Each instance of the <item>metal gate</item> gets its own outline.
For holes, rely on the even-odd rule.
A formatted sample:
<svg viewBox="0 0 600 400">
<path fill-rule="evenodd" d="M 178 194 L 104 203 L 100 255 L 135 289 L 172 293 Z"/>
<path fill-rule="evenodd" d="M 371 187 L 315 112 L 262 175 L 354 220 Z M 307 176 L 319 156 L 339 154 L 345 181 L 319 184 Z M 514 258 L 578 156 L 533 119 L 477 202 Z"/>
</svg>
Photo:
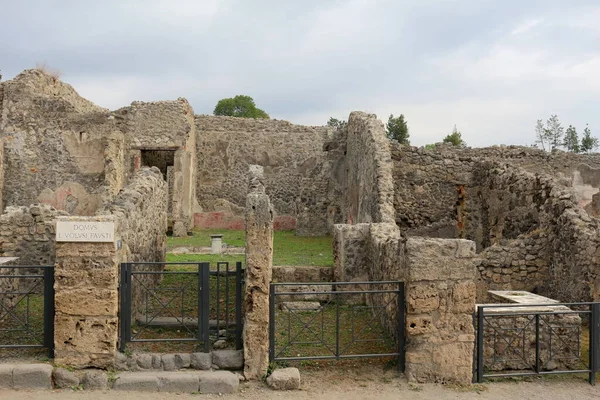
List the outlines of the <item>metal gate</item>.
<svg viewBox="0 0 600 400">
<path fill-rule="evenodd" d="M 596 373 L 600 372 L 600 303 L 547 303 L 545 304 L 507 304 L 478 306 L 474 318 L 477 335 L 477 342 L 474 366 L 474 381 L 481 383 L 484 379 L 523 376 L 587 373 L 590 384 L 595 384 Z"/>
<path fill-rule="evenodd" d="M 397 359 L 399 370 L 404 371 L 405 359 L 405 313 L 404 282 L 333 282 L 311 283 L 272 283 L 270 287 L 270 361 L 321 360 L 376 357 L 391 357 Z"/>
<path fill-rule="evenodd" d="M 1 265 L 0 270 L 0 349 L 26 349 L 47 348 L 49 358 L 54 357 L 54 265 L 48 265 L 31 266 L 27 265 Z"/>
<path fill-rule="evenodd" d="M 191 342 L 202 346 L 198 350 L 206 352 L 210 351 L 211 342 L 220 338 L 230 340 L 237 349 L 241 349 L 242 315 L 241 305 L 243 278 L 243 269 L 241 261 L 232 266 L 227 262 L 218 262 L 212 266 L 206 262 L 134 262 L 121 264 L 120 287 L 120 350 L 124 352 L 128 343 L 143 342 Z"/>
</svg>

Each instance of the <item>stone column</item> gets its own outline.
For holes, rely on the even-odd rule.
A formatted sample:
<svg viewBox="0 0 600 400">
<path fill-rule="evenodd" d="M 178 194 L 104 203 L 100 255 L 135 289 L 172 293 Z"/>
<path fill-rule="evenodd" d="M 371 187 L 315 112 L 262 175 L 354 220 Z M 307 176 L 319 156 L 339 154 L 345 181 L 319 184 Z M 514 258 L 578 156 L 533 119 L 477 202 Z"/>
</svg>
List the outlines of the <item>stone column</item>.
<svg viewBox="0 0 600 400">
<path fill-rule="evenodd" d="M 467 384 L 472 382 L 472 369 L 475 335 L 472 317 L 475 307 L 476 287 L 473 280 L 476 275 L 474 260 L 475 252 L 475 243 L 469 240 L 421 238 L 414 237 L 407 239 L 405 251 L 408 274 L 406 290 L 407 308 L 406 335 L 406 376 L 410 381 L 425 382 L 454 382 Z"/>
<path fill-rule="evenodd" d="M 267 372 L 269 361 L 269 287 L 272 274 L 273 240 L 273 210 L 262 181 L 262 167 L 256 166 L 250 166 L 250 187 L 246 202 L 246 278 L 243 302 L 244 312 L 244 326 L 243 335 L 245 364 L 244 369 L 244 374 L 247 379 L 261 379 Z"/>
<path fill-rule="evenodd" d="M 55 286 L 55 363 L 78 368 L 94 367 L 105 368 L 112 366 L 117 348 L 118 328 L 118 272 L 120 257 L 113 238 L 113 242 L 56 242 Z M 98 216 L 94 217 L 59 217 L 57 221 L 77 221 L 82 223 L 107 222 L 114 222 L 114 216 Z"/>
</svg>

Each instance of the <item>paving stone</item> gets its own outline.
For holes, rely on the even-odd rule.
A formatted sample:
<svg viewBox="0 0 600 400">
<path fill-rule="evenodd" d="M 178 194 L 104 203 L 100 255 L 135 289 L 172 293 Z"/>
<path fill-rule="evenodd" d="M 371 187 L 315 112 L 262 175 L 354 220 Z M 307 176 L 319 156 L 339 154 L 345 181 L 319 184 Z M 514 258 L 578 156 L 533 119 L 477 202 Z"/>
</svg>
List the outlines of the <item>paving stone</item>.
<svg viewBox="0 0 600 400">
<path fill-rule="evenodd" d="M 204 370 L 210 370 L 212 363 L 212 353 L 192 353 L 191 356 L 191 367 L 195 369 Z"/>
<path fill-rule="evenodd" d="M 104 390 L 109 387 L 108 378 L 107 374 L 103 371 L 97 370 L 90 370 L 85 372 L 81 380 L 82 385 L 85 390 Z"/>
<path fill-rule="evenodd" d="M 159 387 L 159 381 L 156 373 L 142 372 L 137 373 L 129 373 L 119 374 L 113 385 L 113 390 L 128 391 L 151 392 L 157 392 Z"/>
<path fill-rule="evenodd" d="M 56 368 L 53 372 L 53 376 L 54 384 L 56 388 L 68 388 L 77 387 L 80 383 L 80 379 L 74 373 L 63 368 Z"/>
<path fill-rule="evenodd" d="M 13 370 L 15 366 L 16 365 L 10 364 L 0 364 L 0 389 L 9 389 L 13 388 Z"/>
<path fill-rule="evenodd" d="M 162 358 L 160 354 L 152 354 L 152 369 L 159 370 L 163 369 L 162 364 Z"/>
<path fill-rule="evenodd" d="M 174 371 L 178 369 L 177 366 L 174 354 L 166 354 L 162 355 L 162 369 L 166 371 Z"/>
<path fill-rule="evenodd" d="M 159 387 L 159 392 L 193 393 L 199 391 L 199 378 L 198 374 L 175 372 L 163 372 L 158 375 Z"/>
<path fill-rule="evenodd" d="M 277 369 L 271 373 L 271 374 L 267 379 L 267 385 L 275 390 L 294 390 L 299 389 L 300 385 L 300 374 L 298 368 L 283 368 L 281 369 Z"/>
<path fill-rule="evenodd" d="M 23 364 L 21 365 L 16 365 L 13 370 L 13 387 L 16 389 L 30 389 L 39 390 L 52 389 L 52 378 L 53 366 L 46 364 Z"/>
<path fill-rule="evenodd" d="M 217 365 L 220 369 L 239 370 L 244 368 L 244 362 L 243 351 L 237 350 L 216 350 L 212 352 L 212 358 L 213 364 Z"/>
<path fill-rule="evenodd" d="M 200 393 L 205 394 L 228 394 L 237 392 L 239 385 L 239 378 L 234 373 L 227 371 L 204 371 L 198 374 L 200 379 L 199 388 Z"/>
</svg>

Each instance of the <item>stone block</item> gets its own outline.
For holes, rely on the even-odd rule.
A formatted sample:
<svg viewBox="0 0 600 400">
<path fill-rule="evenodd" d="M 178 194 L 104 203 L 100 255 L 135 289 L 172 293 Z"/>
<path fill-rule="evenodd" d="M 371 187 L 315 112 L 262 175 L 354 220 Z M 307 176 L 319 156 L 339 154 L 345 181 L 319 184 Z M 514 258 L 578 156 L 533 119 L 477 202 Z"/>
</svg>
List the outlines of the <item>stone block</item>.
<svg viewBox="0 0 600 400">
<path fill-rule="evenodd" d="M 103 371 L 97 370 L 90 370 L 85 372 L 81 380 L 82 385 L 85 390 L 104 390 L 109 387 L 107 374 Z"/>
<path fill-rule="evenodd" d="M 53 378 L 55 387 L 61 389 L 77 387 L 80 383 L 80 379 L 74 373 L 63 368 L 56 368 L 53 372 Z"/>
<path fill-rule="evenodd" d="M 153 355 L 151 354 L 136 354 L 135 357 L 138 366 L 142 369 L 152 369 L 153 365 Z"/>
<path fill-rule="evenodd" d="M 426 238 L 409 237 L 406 242 L 406 258 L 409 268 L 409 281 L 413 282 L 420 281 L 467 280 L 474 278 L 476 271 L 474 259 L 475 255 L 475 243 L 471 241 L 462 239 L 448 239 Z"/>
<path fill-rule="evenodd" d="M 178 369 L 174 354 L 165 354 L 163 355 L 162 356 L 162 369 L 166 371 L 174 371 Z"/>
<path fill-rule="evenodd" d="M 116 289 L 101 289 L 93 287 L 57 291 L 55 295 L 55 305 L 56 311 L 68 315 L 101 316 L 110 316 L 117 315 L 118 309 L 118 293 Z"/>
<path fill-rule="evenodd" d="M 191 358 L 190 354 L 184 353 L 180 353 L 182 354 L 175 354 L 174 357 L 175 362 L 177 369 L 188 368 L 190 367 Z"/>
<path fill-rule="evenodd" d="M 113 385 L 113 390 L 127 391 L 150 392 L 157 392 L 159 388 L 159 380 L 156 373 L 141 372 L 139 373 L 127 373 L 119 374 Z"/>
<path fill-rule="evenodd" d="M 277 369 L 271 373 L 271 375 L 267 378 L 267 382 L 268 386 L 275 390 L 294 390 L 299 389 L 300 385 L 300 374 L 298 368 L 283 368 L 281 369 Z"/>
<path fill-rule="evenodd" d="M 161 392 L 189 393 L 193 393 L 199 391 L 199 376 L 195 374 L 176 372 L 163 372 L 158 375 L 159 386 L 158 391 Z"/>
<path fill-rule="evenodd" d="M 242 350 L 217 350 L 212 352 L 212 363 L 216 365 L 221 369 L 236 370 L 241 370 L 244 366 L 244 354 Z"/>
<path fill-rule="evenodd" d="M 227 371 L 206 371 L 199 374 L 200 381 L 199 388 L 200 393 L 205 394 L 229 394 L 237 392 L 239 385 L 239 378 L 234 373 Z"/>
<path fill-rule="evenodd" d="M 15 366 L 12 364 L 0 364 L 0 389 L 9 389 L 13 388 L 13 371 Z"/>
<path fill-rule="evenodd" d="M 212 353 L 191 353 L 191 367 L 195 369 L 202 370 L 210 370 L 212 363 Z"/>
<path fill-rule="evenodd" d="M 52 389 L 52 378 L 53 366 L 46 364 L 22 364 L 20 365 L 16 365 L 13 370 L 13 385 L 14 389 L 24 389 L 43 390 Z"/>
</svg>

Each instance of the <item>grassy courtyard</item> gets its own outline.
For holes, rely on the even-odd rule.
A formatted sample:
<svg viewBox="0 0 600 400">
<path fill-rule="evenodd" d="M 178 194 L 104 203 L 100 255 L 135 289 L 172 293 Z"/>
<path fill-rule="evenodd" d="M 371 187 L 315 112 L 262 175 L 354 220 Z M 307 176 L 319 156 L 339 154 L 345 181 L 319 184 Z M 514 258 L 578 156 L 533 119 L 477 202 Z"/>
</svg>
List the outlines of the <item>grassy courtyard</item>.
<svg viewBox="0 0 600 400">
<path fill-rule="evenodd" d="M 296 236 L 294 231 L 274 231 L 274 265 L 319 266 L 333 266 L 333 258 L 332 240 L 330 236 L 314 237 L 302 237 Z M 210 234 L 222 234 L 224 243 L 231 247 L 245 247 L 245 231 L 221 230 L 196 230 L 193 236 L 179 238 L 171 237 L 167 238 L 167 245 L 169 250 L 179 247 L 210 247 Z M 202 261 L 209 262 L 226 261 L 231 262 L 244 261 L 244 255 L 217 255 L 207 254 L 203 255 L 193 254 L 167 254 L 167 262 Z"/>
</svg>

